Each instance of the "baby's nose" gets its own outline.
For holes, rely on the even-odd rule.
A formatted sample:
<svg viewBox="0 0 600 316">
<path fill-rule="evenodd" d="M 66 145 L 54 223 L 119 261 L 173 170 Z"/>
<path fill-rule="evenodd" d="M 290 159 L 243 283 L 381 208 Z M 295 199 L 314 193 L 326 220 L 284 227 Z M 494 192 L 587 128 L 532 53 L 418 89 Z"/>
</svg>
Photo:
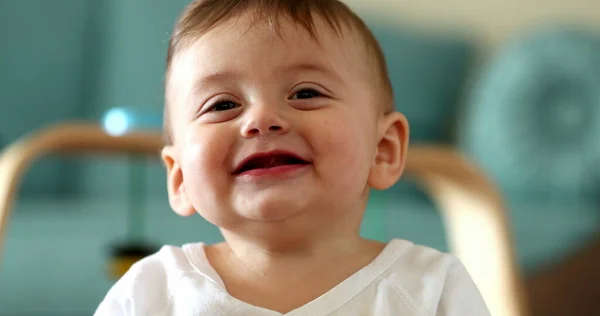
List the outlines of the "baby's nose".
<svg viewBox="0 0 600 316">
<path fill-rule="evenodd" d="M 247 137 L 264 136 L 272 134 L 283 134 L 287 132 L 289 128 L 289 124 L 275 109 L 269 108 L 255 108 L 248 113 L 248 118 L 241 131 L 243 137 Z"/>
</svg>

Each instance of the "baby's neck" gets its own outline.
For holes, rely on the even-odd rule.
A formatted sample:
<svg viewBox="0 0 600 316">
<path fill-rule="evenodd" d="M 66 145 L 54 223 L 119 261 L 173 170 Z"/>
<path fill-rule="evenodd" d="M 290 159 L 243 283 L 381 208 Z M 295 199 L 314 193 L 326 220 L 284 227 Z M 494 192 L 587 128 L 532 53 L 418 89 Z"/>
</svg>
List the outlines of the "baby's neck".
<svg viewBox="0 0 600 316">
<path fill-rule="evenodd" d="M 248 303 L 284 313 L 299 307 L 320 296 L 368 264 L 381 252 L 385 245 L 380 243 L 366 240 L 356 236 L 352 238 L 338 238 L 325 241 L 316 241 L 312 243 L 290 244 L 288 249 L 267 249 L 260 245 L 242 242 L 231 238 L 227 242 L 207 248 L 207 255 L 213 266 L 222 279 L 231 295 Z"/>
<path fill-rule="evenodd" d="M 285 247 L 280 246 L 274 247 L 269 247 L 263 244 L 257 244 L 232 238 L 228 238 L 228 242 L 221 245 L 224 254 L 228 257 L 228 261 L 233 264 L 237 264 L 248 272 L 263 276 L 271 274 L 276 275 L 280 269 L 285 273 L 289 274 L 290 269 L 298 271 L 305 269 L 310 269 L 311 266 L 321 266 L 325 263 L 334 262 L 341 259 L 355 256 L 363 253 L 374 245 L 373 243 L 358 236 L 351 236 L 353 237 L 310 241 L 304 240 L 294 243 L 290 243 Z"/>
</svg>

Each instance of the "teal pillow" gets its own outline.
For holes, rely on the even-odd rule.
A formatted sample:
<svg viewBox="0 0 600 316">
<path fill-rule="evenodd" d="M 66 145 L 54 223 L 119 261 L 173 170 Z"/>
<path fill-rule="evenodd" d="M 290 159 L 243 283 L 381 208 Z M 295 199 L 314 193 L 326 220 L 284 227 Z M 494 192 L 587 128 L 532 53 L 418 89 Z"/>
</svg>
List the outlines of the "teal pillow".
<svg viewBox="0 0 600 316">
<path fill-rule="evenodd" d="M 460 136 L 460 146 L 485 168 L 510 195 L 522 195 L 541 194 L 552 197 L 593 195 L 599 193 L 600 149 L 600 35 L 571 27 L 556 27 L 541 30 L 513 42 L 485 70 L 475 86 L 462 122 Z"/>
<path fill-rule="evenodd" d="M 452 129 L 455 118 L 455 113 L 468 74 L 473 53 L 473 46 L 466 40 L 454 35 L 444 34 L 428 34 L 379 23 L 371 23 L 371 27 L 384 52 L 388 66 L 389 74 L 394 90 L 394 98 L 396 109 L 406 115 L 411 126 L 411 143 L 450 143 L 452 139 Z"/>
</svg>

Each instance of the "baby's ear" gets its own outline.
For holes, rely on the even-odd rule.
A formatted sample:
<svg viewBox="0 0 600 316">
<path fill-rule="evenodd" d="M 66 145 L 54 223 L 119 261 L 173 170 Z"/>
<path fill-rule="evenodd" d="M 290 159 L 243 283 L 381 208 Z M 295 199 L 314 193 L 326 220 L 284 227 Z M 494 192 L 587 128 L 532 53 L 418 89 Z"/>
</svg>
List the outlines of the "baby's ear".
<svg viewBox="0 0 600 316">
<path fill-rule="evenodd" d="M 187 196 L 182 171 L 178 162 L 175 148 L 172 146 L 165 146 L 161 153 L 162 159 L 165 165 L 167 173 L 167 186 L 170 205 L 174 212 L 181 216 L 190 216 L 196 213 Z"/>
<path fill-rule="evenodd" d="M 408 148 L 409 138 L 409 125 L 405 116 L 398 112 L 393 112 L 380 118 L 379 126 L 377 150 L 373 164 L 371 168 L 368 180 L 369 187 L 379 190 L 384 190 L 394 185 L 400 178 L 404 170 Z"/>
</svg>

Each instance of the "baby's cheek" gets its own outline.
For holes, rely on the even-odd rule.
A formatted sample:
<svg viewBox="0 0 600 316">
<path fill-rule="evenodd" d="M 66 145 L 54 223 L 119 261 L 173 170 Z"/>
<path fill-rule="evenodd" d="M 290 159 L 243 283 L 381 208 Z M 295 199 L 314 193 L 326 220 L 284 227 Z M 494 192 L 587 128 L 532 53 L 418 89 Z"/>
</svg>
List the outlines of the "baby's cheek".
<svg viewBox="0 0 600 316">
<path fill-rule="evenodd" d="M 219 130 L 215 128 L 190 128 L 185 142 L 184 149 L 186 153 L 187 164 L 191 167 L 203 173 L 223 168 L 226 156 L 228 152 L 228 143 L 222 134 L 220 136 Z"/>
<path fill-rule="evenodd" d="M 211 143 L 208 138 L 201 140 L 191 140 L 185 144 L 185 149 L 183 171 L 186 192 L 191 203 L 196 211 L 207 221 L 215 225 L 220 226 L 228 220 L 228 212 L 222 211 L 229 208 L 229 198 L 230 191 L 225 174 L 221 157 L 224 152 L 217 147 L 215 147 L 216 143 Z"/>
<path fill-rule="evenodd" d="M 324 146 L 325 150 L 330 151 L 332 155 L 331 166 L 329 166 L 335 170 L 337 181 L 340 185 L 344 186 L 343 190 L 359 190 L 363 182 L 366 183 L 370 166 L 369 156 L 369 150 L 364 131 L 359 127 L 355 128 L 351 128 L 352 125 L 342 124 L 330 124 L 328 129 L 330 133 L 329 142 Z"/>
<path fill-rule="evenodd" d="M 224 170 L 224 157 L 227 151 L 223 148 L 224 142 L 219 142 L 217 137 L 213 137 L 209 131 L 203 131 L 194 133 L 188 137 L 183 149 L 184 164 L 182 166 L 187 189 L 196 197 L 201 197 L 206 201 L 213 200 L 224 194 L 225 180 L 223 174 L 227 170 Z"/>
</svg>

